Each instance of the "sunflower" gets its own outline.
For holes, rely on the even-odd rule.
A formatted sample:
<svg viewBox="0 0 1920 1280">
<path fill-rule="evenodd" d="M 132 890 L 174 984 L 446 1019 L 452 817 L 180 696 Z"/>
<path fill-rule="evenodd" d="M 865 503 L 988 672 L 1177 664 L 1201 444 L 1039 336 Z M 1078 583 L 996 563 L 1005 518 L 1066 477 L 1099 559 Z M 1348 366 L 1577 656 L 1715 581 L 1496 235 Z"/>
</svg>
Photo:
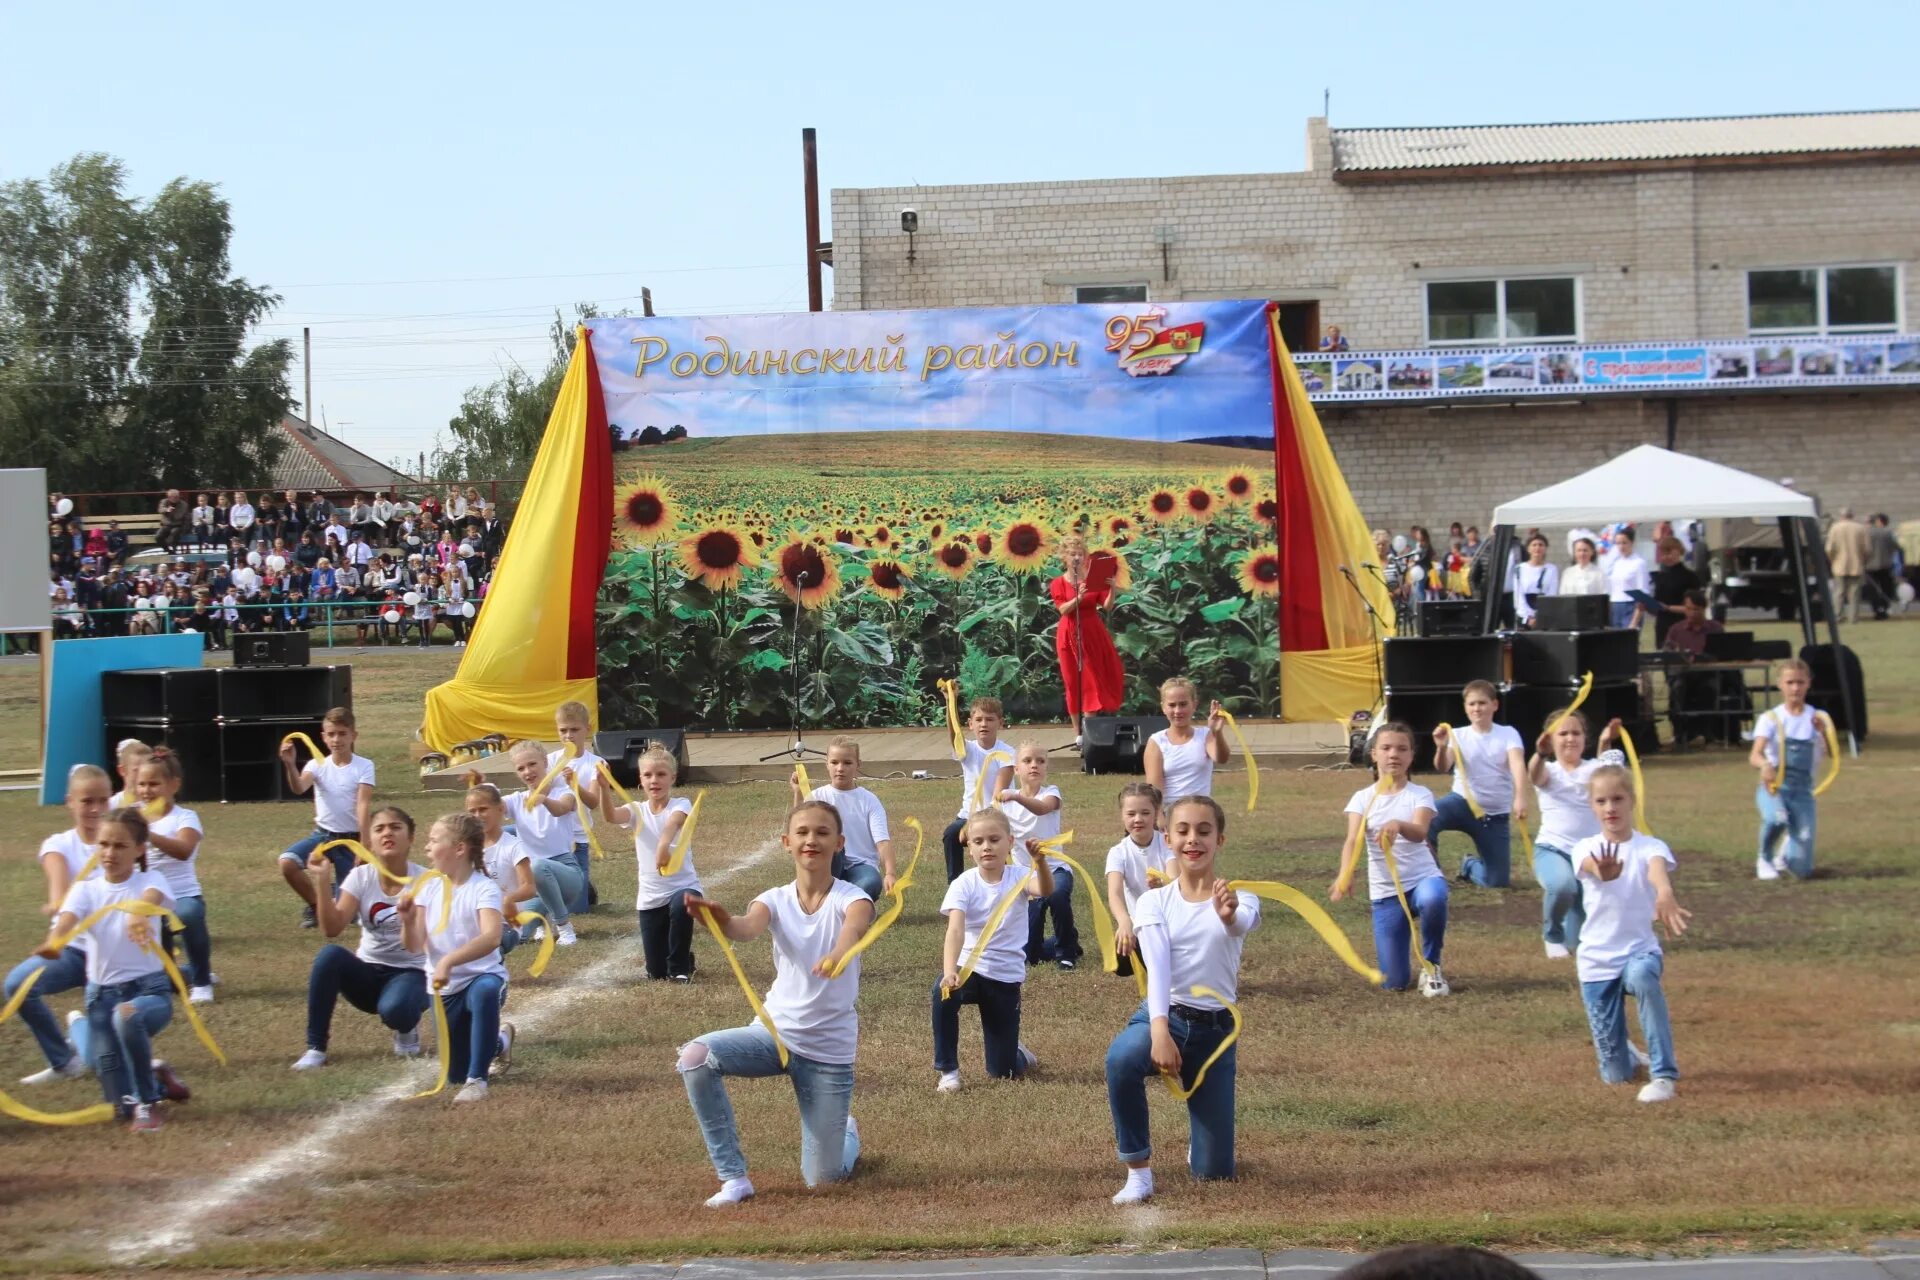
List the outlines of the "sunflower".
<svg viewBox="0 0 1920 1280">
<path fill-rule="evenodd" d="M 728 524 L 709 523 L 682 539 L 678 545 L 682 568 L 690 578 L 697 578 L 712 591 L 737 587 L 743 567 L 757 567 L 759 561 L 757 549 L 749 535 L 737 527 Z"/>
<path fill-rule="evenodd" d="M 956 582 L 965 578 L 972 570 L 976 562 L 972 543 L 964 539 L 956 539 L 937 549 L 932 556 L 933 566 L 940 572 Z"/>
<path fill-rule="evenodd" d="M 643 476 L 620 497 L 620 524 L 628 533 L 631 540 L 639 545 L 654 545 L 668 538 L 679 521 L 680 515 L 676 501 L 668 485 L 656 475 L 650 473 Z"/>
<path fill-rule="evenodd" d="M 857 531 L 844 525 L 840 525 L 835 528 L 832 534 L 832 541 L 838 544 L 851 545 L 858 545 L 860 536 Z"/>
<path fill-rule="evenodd" d="M 1016 574 L 1031 574 L 1040 571 L 1049 558 L 1055 541 L 1052 531 L 1037 517 L 1022 516 L 1014 519 L 995 540 L 994 555 L 1006 569 Z"/>
<path fill-rule="evenodd" d="M 904 597 L 910 575 L 899 562 L 891 559 L 880 559 L 872 562 L 868 568 L 868 577 L 865 585 L 876 594 L 891 600 L 898 600 Z"/>
<path fill-rule="evenodd" d="M 946 527 L 943 521 L 935 520 L 926 526 L 925 535 L 929 545 L 937 545 L 945 540 Z"/>
<path fill-rule="evenodd" d="M 819 608 L 831 601 L 838 593 L 841 585 L 837 564 L 830 551 L 804 539 L 795 538 L 779 548 L 773 557 L 773 585 L 802 608 L 810 610 Z"/>
<path fill-rule="evenodd" d="M 1256 491 L 1255 481 L 1250 473 L 1242 469 L 1235 469 L 1225 474 L 1220 483 L 1220 494 L 1224 501 L 1232 506 L 1244 504 L 1252 499 Z"/>
<path fill-rule="evenodd" d="M 1270 527 L 1276 526 L 1279 518 L 1277 499 L 1271 496 L 1267 496 L 1260 499 L 1254 506 L 1254 515 L 1259 522 Z"/>
<path fill-rule="evenodd" d="M 1134 520 L 1129 516 L 1115 513 L 1104 517 L 1099 524 L 1099 530 L 1108 540 L 1129 536 L 1134 526 Z"/>
<path fill-rule="evenodd" d="M 969 536 L 978 555 L 984 557 L 992 555 L 994 550 L 994 536 L 990 531 L 982 529 L 974 532 Z"/>
<path fill-rule="evenodd" d="M 1277 550 L 1271 547 L 1249 549 L 1239 560 L 1237 571 L 1240 584 L 1247 593 L 1255 597 L 1278 598 L 1280 594 L 1280 562 Z"/>
<path fill-rule="evenodd" d="M 1205 523 L 1211 520 L 1219 504 L 1214 492 L 1203 484 L 1196 483 L 1185 489 L 1181 496 L 1182 514 L 1199 523 Z"/>
<path fill-rule="evenodd" d="M 874 548 L 882 550 L 891 550 L 896 544 L 895 534 L 889 524 L 883 522 L 877 525 L 868 537 L 868 545 Z"/>
<path fill-rule="evenodd" d="M 1181 513 L 1181 499 L 1171 488 L 1161 487 L 1149 492 L 1144 501 L 1146 518 L 1156 523 L 1165 524 L 1177 519 Z"/>
</svg>

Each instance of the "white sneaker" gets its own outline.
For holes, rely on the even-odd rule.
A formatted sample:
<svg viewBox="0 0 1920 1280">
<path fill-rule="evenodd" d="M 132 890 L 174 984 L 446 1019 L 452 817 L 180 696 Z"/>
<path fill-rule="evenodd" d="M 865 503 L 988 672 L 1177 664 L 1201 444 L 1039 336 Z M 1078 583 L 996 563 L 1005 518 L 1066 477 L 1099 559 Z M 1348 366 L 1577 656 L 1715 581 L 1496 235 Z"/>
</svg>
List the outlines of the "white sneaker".
<svg viewBox="0 0 1920 1280">
<path fill-rule="evenodd" d="M 1772 860 L 1772 864 L 1777 873 L 1785 873 L 1789 870 L 1786 856 L 1784 850 L 1775 854 Z"/>
<path fill-rule="evenodd" d="M 85 1020 L 84 1012 L 77 1010 L 72 1010 L 66 1016 L 66 1023 L 70 1031 L 74 1027 Z"/>
<path fill-rule="evenodd" d="M 1561 959 L 1566 958 L 1570 955 L 1570 951 L 1565 945 L 1547 941 L 1544 945 L 1546 957 L 1550 959 Z"/>
<path fill-rule="evenodd" d="M 60 1080 L 75 1079 L 88 1074 L 89 1067 L 76 1052 L 71 1056 L 66 1064 L 59 1068 L 49 1067 L 21 1078 L 19 1083 L 23 1085 L 35 1086 L 52 1083 Z"/>
<path fill-rule="evenodd" d="M 1154 1191 L 1154 1184 L 1151 1169 L 1129 1170 L 1127 1179 L 1121 1190 L 1112 1197 L 1112 1203 L 1118 1206 L 1126 1206 L 1144 1203 L 1152 1198 Z"/>
<path fill-rule="evenodd" d="M 1438 967 L 1423 971 L 1419 984 L 1419 989 L 1422 996 L 1428 998 L 1445 997 L 1451 995 L 1451 989 Z"/>
<path fill-rule="evenodd" d="M 742 1177 L 725 1181 L 720 1191 L 705 1201 L 705 1208 L 722 1208 L 734 1206 L 754 1197 L 755 1191 L 749 1179 Z"/>
<path fill-rule="evenodd" d="M 1673 1100 L 1676 1096 L 1676 1088 L 1673 1079 L 1658 1078 L 1651 1081 L 1638 1092 L 1637 1100 L 1642 1103 L 1655 1103 Z"/>
<path fill-rule="evenodd" d="M 578 940 L 576 932 L 570 921 L 557 926 L 555 938 L 556 945 L 565 947 L 575 945 Z"/>
<path fill-rule="evenodd" d="M 211 1004 L 214 1000 L 214 992 L 211 985 L 203 985 L 190 988 L 188 999 L 190 1004 Z"/>
<path fill-rule="evenodd" d="M 1637 1044 L 1629 1040 L 1628 1049 L 1630 1056 L 1636 1067 L 1643 1069 L 1650 1069 L 1651 1061 L 1649 1053 Z"/>
<path fill-rule="evenodd" d="M 545 938 L 545 926 L 537 923 L 528 934 L 524 937 L 523 941 L 528 942 L 538 942 Z"/>
<path fill-rule="evenodd" d="M 1771 859 L 1762 854 L 1757 856 L 1755 866 L 1756 878 L 1760 880 L 1776 880 L 1780 878 L 1780 871 Z"/>
<path fill-rule="evenodd" d="M 471 1103 L 485 1100 L 488 1094 L 488 1082 L 484 1079 L 470 1078 L 452 1100 L 457 1103 Z"/>
<path fill-rule="evenodd" d="M 1023 1073 L 1030 1073 L 1038 1066 L 1038 1056 L 1023 1043 L 1017 1043 L 1017 1053 L 1022 1066 Z"/>
<path fill-rule="evenodd" d="M 406 1032 L 395 1032 L 393 1036 L 393 1051 L 396 1057 L 407 1058 L 418 1057 L 421 1053 L 420 1033 L 417 1027 L 413 1030 Z"/>
<path fill-rule="evenodd" d="M 497 1076 L 505 1072 L 510 1065 L 512 1047 L 515 1035 L 515 1029 L 512 1023 L 502 1020 L 498 1038 L 499 1048 L 495 1057 L 490 1064 L 488 1073 L 489 1077 Z"/>
<path fill-rule="evenodd" d="M 209 974 L 209 981 L 208 985 L 216 987 L 222 985 L 222 979 L 218 972 Z"/>
<path fill-rule="evenodd" d="M 309 1048 L 293 1063 L 291 1069 L 297 1071 L 307 1071 L 326 1065 L 328 1060 L 325 1051 Z"/>
<path fill-rule="evenodd" d="M 962 1088 L 960 1073 L 956 1070 L 942 1073 L 935 1088 L 937 1093 L 956 1093 Z"/>
</svg>

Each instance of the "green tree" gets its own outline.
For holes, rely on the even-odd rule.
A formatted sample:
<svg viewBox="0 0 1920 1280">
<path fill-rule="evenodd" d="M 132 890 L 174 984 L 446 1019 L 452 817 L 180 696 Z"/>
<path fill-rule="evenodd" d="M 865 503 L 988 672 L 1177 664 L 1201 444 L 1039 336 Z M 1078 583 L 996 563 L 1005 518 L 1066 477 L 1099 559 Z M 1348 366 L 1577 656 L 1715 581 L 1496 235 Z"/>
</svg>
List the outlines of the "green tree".
<svg viewBox="0 0 1920 1280">
<path fill-rule="evenodd" d="M 448 423 L 451 444 L 437 444 L 428 461 L 427 474 L 438 481 L 457 481 L 525 478 L 536 454 L 573 351 L 576 325 L 599 315 L 591 303 L 575 305 L 575 322 L 567 322 L 557 309 L 549 328 L 551 346 L 548 362 L 537 378 L 516 363 L 491 383 L 470 388 L 463 397 L 460 409 Z"/>
</svg>

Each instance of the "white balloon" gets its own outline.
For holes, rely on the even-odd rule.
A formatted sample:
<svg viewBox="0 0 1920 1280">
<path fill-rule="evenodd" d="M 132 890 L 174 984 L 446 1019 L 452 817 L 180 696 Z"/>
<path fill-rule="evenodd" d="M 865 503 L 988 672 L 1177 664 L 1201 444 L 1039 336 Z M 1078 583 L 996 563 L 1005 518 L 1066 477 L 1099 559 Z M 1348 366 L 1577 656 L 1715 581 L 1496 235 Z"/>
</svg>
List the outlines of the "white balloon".
<svg viewBox="0 0 1920 1280">
<path fill-rule="evenodd" d="M 471 557 L 474 553 L 474 549 L 471 543 L 461 542 L 458 547 L 458 554 L 463 558 Z"/>
<path fill-rule="evenodd" d="M 74 502 L 69 498 L 61 498 L 55 505 L 55 514 L 62 517 L 69 515 L 74 510 Z"/>
<path fill-rule="evenodd" d="M 397 610 L 389 609 L 382 615 L 385 621 L 389 624 L 396 624 L 400 622 L 402 617 L 401 613 Z"/>
<path fill-rule="evenodd" d="M 1913 584 L 1904 580 L 1897 584 L 1895 595 L 1899 602 L 1904 605 L 1912 604 L 1916 598 L 1916 590 Z"/>
<path fill-rule="evenodd" d="M 470 619 L 474 617 L 477 611 L 475 605 L 470 601 L 465 601 L 461 607 L 461 615 L 465 618 Z"/>
<path fill-rule="evenodd" d="M 403 602 L 409 606 L 417 606 L 421 601 L 422 598 L 419 592 L 410 591 L 403 594 Z"/>
<path fill-rule="evenodd" d="M 263 556 L 257 551 L 248 551 L 246 558 L 248 565 L 256 569 L 262 567 L 264 563 Z"/>
</svg>

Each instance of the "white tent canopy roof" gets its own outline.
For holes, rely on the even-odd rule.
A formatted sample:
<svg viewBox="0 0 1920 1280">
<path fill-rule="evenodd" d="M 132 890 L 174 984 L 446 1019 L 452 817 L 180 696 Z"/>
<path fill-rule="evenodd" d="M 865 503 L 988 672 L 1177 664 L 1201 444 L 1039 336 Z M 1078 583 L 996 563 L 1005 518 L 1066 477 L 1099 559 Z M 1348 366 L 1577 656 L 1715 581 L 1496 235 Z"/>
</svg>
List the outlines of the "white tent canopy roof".
<svg viewBox="0 0 1920 1280">
<path fill-rule="evenodd" d="M 1642 445 L 1580 475 L 1500 505 L 1494 512 L 1494 525 L 1526 526 L 1603 525 L 1618 521 L 1639 523 L 1670 519 L 1815 517 L 1816 505 L 1810 496 L 1732 468 L 1651 445 Z"/>
</svg>

